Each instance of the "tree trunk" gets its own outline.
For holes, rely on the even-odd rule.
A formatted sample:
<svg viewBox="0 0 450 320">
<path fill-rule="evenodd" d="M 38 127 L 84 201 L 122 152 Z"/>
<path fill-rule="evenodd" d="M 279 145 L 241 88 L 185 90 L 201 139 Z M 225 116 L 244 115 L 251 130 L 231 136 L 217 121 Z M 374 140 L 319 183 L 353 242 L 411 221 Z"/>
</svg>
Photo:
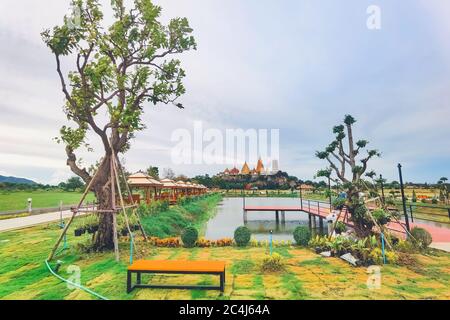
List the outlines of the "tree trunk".
<svg viewBox="0 0 450 320">
<path fill-rule="evenodd" d="M 96 196 L 98 204 L 97 205 L 97 209 L 102 210 L 113 210 L 113 201 L 111 189 L 111 182 L 116 183 L 111 180 L 111 155 L 106 155 L 105 160 L 98 169 L 97 177 L 92 188 Z M 99 227 L 94 240 L 93 249 L 97 251 L 104 251 L 114 249 L 113 219 L 113 213 L 105 212 L 98 212 L 99 220 Z"/>
</svg>

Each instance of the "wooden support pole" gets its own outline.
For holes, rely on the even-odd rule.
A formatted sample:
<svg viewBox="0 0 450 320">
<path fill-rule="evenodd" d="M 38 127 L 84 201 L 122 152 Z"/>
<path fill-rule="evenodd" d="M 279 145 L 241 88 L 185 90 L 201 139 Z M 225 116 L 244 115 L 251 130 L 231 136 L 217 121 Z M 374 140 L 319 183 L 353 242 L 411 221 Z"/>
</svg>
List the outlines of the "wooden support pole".
<svg viewBox="0 0 450 320">
<path fill-rule="evenodd" d="M 113 159 L 114 155 L 114 151 L 112 151 L 112 155 L 110 161 L 110 173 L 111 195 L 111 202 L 112 210 L 115 211 L 116 207 L 116 202 L 115 185 L 116 177 L 114 167 L 114 161 Z M 116 211 L 110 214 L 112 214 L 113 222 L 113 236 L 114 248 L 115 258 L 118 262 L 120 257 L 118 245 L 117 222 Z"/>
<path fill-rule="evenodd" d="M 123 179 L 124 179 L 127 190 L 128 195 L 130 200 L 133 205 L 135 205 L 134 199 L 133 199 L 130 188 L 126 180 L 126 178 L 124 172 L 120 163 L 119 159 L 115 159 L 116 165 L 121 174 Z M 145 241 L 149 240 L 148 239 L 144 229 L 141 222 L 139 215 L 136 211 L 136 209 L 133 209 L 132 213 L 136 216 L 138 223 L 138 225 L 143 236 Z M 123 198 L 122 201 L 122 207 L 124 207 L 123 204 Z M 150 194 L 150 190 L 148 189 L 149 194 Z M 116 175 L 117 173 L 117 168 L 116 170 Z M 120 184 L 119 187 L 120 189 Z"/>
<path fill-rule="evenodd" d="M 73 211 L 73 213 L 68 222 L 64 227 L 59 237 L 56 242 L 47 259 L 47 261 L 51 261 L 52 260 L 57 249 L 59 245 L 67 231 L 74 219 L 85 198 L 89 192 L 92 185 L 97 176 L 98 172 L 99 171 L 97 171 L 89 182 L 77 206 Z M 103 164 L 104 160 L 104 158 L 100 164 L 100 166 Z"/>
<path fill-rule="evenodd" d="M 310 231 L 312 228 L 312 214 L 310 213 L 308 213 L 308 224 Z"/>
<path fill-rule="evenodd" d="M 118 175 L 117 168 L 117 164 L 114 158 L 112 158 L 113 168 L 112 172 L 113 171 L 115 176 L 118 189 L 120 202 L 122 207 L 122 210 L 126 224 L 126 225 L 131 238 L 132 235 L 131 230 L 129 224 L 128 217 L 124 206 L 124 202 L 120 186 L 119 176 Z M 133 245 L 136 250 L 136 247 L 134 242 L 133 240 Z"/>
</svg>

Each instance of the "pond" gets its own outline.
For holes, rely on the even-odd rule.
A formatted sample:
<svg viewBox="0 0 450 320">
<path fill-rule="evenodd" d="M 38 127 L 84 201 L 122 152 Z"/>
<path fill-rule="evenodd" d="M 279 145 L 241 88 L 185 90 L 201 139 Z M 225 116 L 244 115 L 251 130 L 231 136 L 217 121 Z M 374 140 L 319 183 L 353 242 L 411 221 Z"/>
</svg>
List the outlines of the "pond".
<svg viewBox="0 0 450 320">
<path fill-rule="evenodd" d="M 232 238 L 236 228 L 244 225 L 252 231 L 252 238 L 259 240 L 268 240 L 271 229 L 273 232 L 273 240 L 293 240 L 293 231 L 299 225 L 304 225 L 308 226 L 308 214 L 304 212 L 285 212 L 285 223 L 276 223 L 274 212 L 257 212 L 259 211 L 248 212 L 247 222 L 244 222 L 243 209 L 243 198 L 224 198 L 222 202 L 219 204 L 217 214 L 207 224 L 205 234 L 205 239 L 216 240 L 222 238 Z M 245 200 L 247 206 L 281 205 L 292 206 L 300 206 L 299 198 L 250 198 L 246 197 Z M 315 230 L 318 232 L 325 232 L 325 230 Z M 324 229 L 327 227 L 324 222 Z M 307 205 L 305 201 L 303 205 Z"/>
</svg>

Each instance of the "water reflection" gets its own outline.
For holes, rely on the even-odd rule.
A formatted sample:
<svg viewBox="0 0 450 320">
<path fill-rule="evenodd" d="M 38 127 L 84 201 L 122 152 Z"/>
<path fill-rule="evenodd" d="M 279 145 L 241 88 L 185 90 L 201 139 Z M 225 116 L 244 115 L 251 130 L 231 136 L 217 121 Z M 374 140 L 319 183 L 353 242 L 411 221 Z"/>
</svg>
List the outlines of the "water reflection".
<svg viewBox="0 0 450 320">
<path fill-rule="evenodd" d="M 292 234 L 295 228 L 299 225 L 308 225 L 308 214 L 304 212 L 286 212 L 284 221 L 282 218 L 277 225 L 274 212 L 248 212 L 247 221 L 244 223 L 243 214 L 243 198 L 225 198 L 219 207 L 216 216 L 209 221 L 206 228 L 205 237 L 212 240 L 228 237 L 233 237 L 234 230 L 239 226 L 246 225 L 252 232 L 253 239 L 261 240 L 265 240 L 269 239 L 269 232 L 273 229 L 273 240 L 293 240 Z M 245 200 L 247 205 L 278 205 L 295 206 L 299 205 L 299 199 L 285 198 L 246 198 Z M 317 228 L 314 232 L 323 233 L 327 230 L 320 230 Z"/>
</svg>

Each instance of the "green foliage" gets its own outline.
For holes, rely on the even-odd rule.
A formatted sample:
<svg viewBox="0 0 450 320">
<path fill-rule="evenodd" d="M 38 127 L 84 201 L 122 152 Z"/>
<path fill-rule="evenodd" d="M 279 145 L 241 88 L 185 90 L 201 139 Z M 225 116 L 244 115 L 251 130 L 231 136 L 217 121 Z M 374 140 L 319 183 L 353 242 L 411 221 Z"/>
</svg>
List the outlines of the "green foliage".
<svg viewBox="0 0 450 320">
<path fill-rule="evenodd" d="M 391 217 L 390 213 L 380 208 L 379 209 L 375 209 L 372 213 L 373 218 L 375 219 L 378 224 L 383 225 L 384 225 L 390 222 L 391 221 Z"/>
<path fill-rule="evenodd" d="M 311 232 L 307 226 L 297 226 L 294 231 L 293 235 L 294 239 L 298 245 L 305 246 L 307 246 L 309 241 L 311 240 Z"/>
<path fill-rule="evenodd" d="M 400 252 L 407 253 L 415 253 L 418 251 L 416 246 L 415 246 L 413 242 L 404 240 L 399 240 L 395 246 L 395 249 Z"/>
<path fill-rule="evenodd" d="M 266 255 L 263 259 L 261 266 L 262 273 L 263 272 L 275 272 L 282 271 L 284 268 L 284 264 L 282 260 L 282 256 L 281 255 L 277 253 L 273 253 L 272 255 Z"/>
<path fill-rule="evenodd" d="M 330 242 L 328 238 L 329 237 L 316 235 L 315 237 L 311 239 L 308 243 L 308 246 L 312 248 L 318 253 L 325 251 L 327 251 L 331 249 Z"/>
<path fill-rule="evenodd" d="M 70 177 L 66 182 L 62 182 L 57 186 L 59 187 L 63 190 L 65 191 L 69 191 L 82 190 L 80 189 L 84 188 L 84 184 L 79 177 Z"/>
<path fill-rule="evenodd" d="M 332 205 L 334 209 L 338 210 L 342 209 L 346 202 L 346 199 L 341 197 L 337 197 L 339 198 L 334 198 L 332 202 Z"/>
<path fill-rule="evenodd" d="M 239 226 L 234 232 L 234 239 L 237 245 L 238 246 L 242 247 L 245 246 L 249 243 L 251 236 L 251 232 L 248 228 L 244 226 Z"/>
<path fill-rule="evenodd" d="M 171 206 L 170 208 L 149 214 L 141 215 L 141 221 L 147 234 L 151 236 L 162 238 L 172 237 L 180 235 L 186 227 L 194 225 L 197 229 L 201 230 L 202 225 L 216 212 L 216 205 L 221 201 L 221 196 L 217 194 L 214 194 L 197 201 L 194 201 L 184 205 Z"/>
<path fill-rule="evenodd" d="M 346 226 L 342 221 L 338 221 L 335 226 L 335 232 L 338 234 L 340 234 L 346 231 L 347 227 Z"/>
<path fill-rule="evenodd" d="M 413 227 L 411 230 L 411 234 L 417 243 L 416 243 L 419 247 L 426 248 L 432 243 L 432 237 L 430 233 L 426 230 L 422 228 L 418 227 Z"/>
<path fill-rule="evenodd" d="M 412 202 L 415 203 L 417 202 L 417 198 L 415 190 L 413 190 L 412 197 Z"/>
<path fill-rule="evenodd" d="M 196 43 L 192 35 L 193 31 L 186 18 L 173 18 L 165 26 L 161 21 L 161 8 L 153 4 L 151 0 L 135 0 L 128 9 L 122 0 L 113 0 L 110 5 L 114 16 L 104 18 L 101 4 L 96 0 L 73 0 L 72 4 L 80 14 L 74 19 L 65 18 L 64 24 L 41 32 L 42 40 L 50 49 L 56 58 L 57 70 L 66 101 L 64 107 L 68 119 L 73 121 L 76 127 L 63 126 L 60 132 L 61 136 L 58 140 L 66 145 L 68 156 L 81 146 L 86 146 L 86 132 L 90 129 L 100 137 L 105 148 L 110 148 L 105 130 L 110 129 L 113 133 L 112 143 L 116 151 L 125 151 L 134 133 L 145 128 L 141 120 L 146 102 L 170 104 L 182 108 L 181 103 L 175 103 L 176 99 L 186 92 L 182 81 L 186 75 L 179 60 L 170 57 L 196 48 Z M 65 75 L 61 66 L 62 56 L 74 57 L 76 69 Z M 96 117 L 98 114 L 108 115 L 105 128 L 98 126 Z"/>
<path fill-rule="evenodd" d="M 159 179 L 159 168 L 154 166 L 150 166 L 146 169 L 146 173 L 150 176 L 156 179 Z"/>
<path fill-rule="evenodd" d="M 192 227 L 189 227 L 185 229 L 181 236 L 182 241 L 185 247 L 194 247 L 198 239 L 198 232 L 196 228 Z"/>
</svg>

